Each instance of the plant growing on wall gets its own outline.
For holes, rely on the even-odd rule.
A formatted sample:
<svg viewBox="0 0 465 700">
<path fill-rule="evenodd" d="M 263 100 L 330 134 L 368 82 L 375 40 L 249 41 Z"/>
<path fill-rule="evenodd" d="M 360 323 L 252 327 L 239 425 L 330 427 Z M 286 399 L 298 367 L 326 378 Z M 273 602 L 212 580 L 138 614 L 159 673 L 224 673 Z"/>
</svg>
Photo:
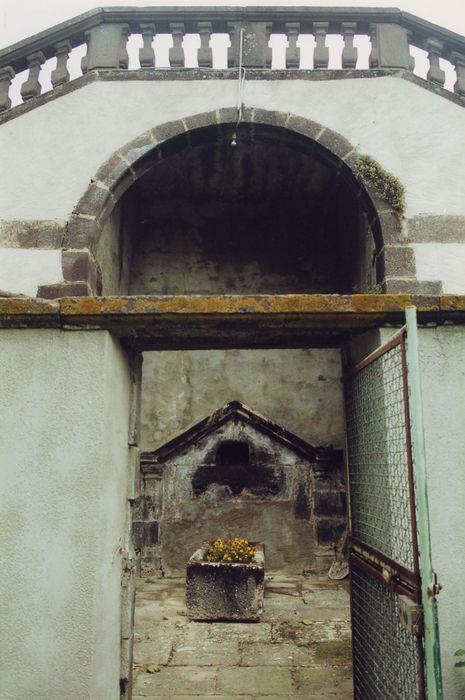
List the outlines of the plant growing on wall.
<svg viewBox="0 0 465 700">
<path fill-rule="evenodd" d="M 381 165 L 374 159 L 369 156 L 360 156 L 355 163 L 354 170 L 355 175 L 363 182 L 374 189 L 377 195 L 382 199 L 389 203 L 392 208 L 400 218 L 403 216 L 405 208 L 405 191 L 404 187 L 397 177 L 383 169 Z"/>
<path fill-rule="evenodd" d="M 210 562 L 241 563 L 251 563 L 256 555 L 257 550 L 254 544 L 245 539 L 235 538 L 224 540 L 218 538 L 209 547 L 206 554 L 206 560 Z"/>
</svg>

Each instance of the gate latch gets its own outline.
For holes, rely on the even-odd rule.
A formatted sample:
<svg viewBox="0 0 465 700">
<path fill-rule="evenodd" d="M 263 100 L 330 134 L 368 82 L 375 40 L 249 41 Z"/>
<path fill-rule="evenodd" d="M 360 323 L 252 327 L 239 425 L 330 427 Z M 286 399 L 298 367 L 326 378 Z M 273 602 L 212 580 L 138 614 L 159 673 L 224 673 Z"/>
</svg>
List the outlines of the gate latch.
<svg viewBox="0 0 465 700">
<path fill-rule="evenodd" d="M 412 635 L 419 635 L 422 630 L 422 607 L 406 596 L 400 595 L 398 597 L 398 616 L 400 624 Z"/>
</svg>

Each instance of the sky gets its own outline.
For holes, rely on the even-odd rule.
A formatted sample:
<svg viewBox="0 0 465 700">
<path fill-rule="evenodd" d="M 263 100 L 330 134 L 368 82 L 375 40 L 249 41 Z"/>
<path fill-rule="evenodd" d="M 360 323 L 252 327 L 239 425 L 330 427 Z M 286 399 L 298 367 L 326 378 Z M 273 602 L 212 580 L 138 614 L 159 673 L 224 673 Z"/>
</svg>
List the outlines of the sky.
<svg viewBox="0 0 465 700">
<path fill-rule="evenodd" d="M 356 0 L 352 3 L 326 0 L 267 0 L 261 2 L 254 0 L 247 2 L 235 2 L 231 0 L 214 0 L 210 3 L 205 0 L 196 0 L 189 2 L 180 2 L 149 0 L 138 0 L 133 3 L 129 0 L 110 0 L 106 3 L 98 0 L 0 0 L 0 47 L 4 47 L 33 35 L 56 24 L 99 6 L 131 6 L 186 6 L 207 5 L 218 6 L 262 5 L 297 6 L 345 6 L 368 7 L 397 7 L 454 31 L 465 36 L 465 0 L 401 0 L 390 3 L 382 0 L 375 2 L 368 0 Z"/>
</svg>

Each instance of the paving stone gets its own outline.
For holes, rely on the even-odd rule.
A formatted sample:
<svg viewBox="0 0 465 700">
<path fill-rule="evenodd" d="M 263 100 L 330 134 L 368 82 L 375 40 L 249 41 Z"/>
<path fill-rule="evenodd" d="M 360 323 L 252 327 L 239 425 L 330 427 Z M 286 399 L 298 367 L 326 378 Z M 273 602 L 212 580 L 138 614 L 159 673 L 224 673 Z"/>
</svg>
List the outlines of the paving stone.
<svg viewBox="0 0 465 700">
<path fill-rule="evenodd" d="M 290 620 L 297 621 L 308 616 L 307 606 L 300 597 L 284 596 L 278 596 L 264 600 L 264 611 L 262 617 L 262 621 Z"/>
<path fill-rule="evenodd" d="M 258 623 L 214 623 L 209 625 L 209 638 L 219 643 L 225 640 L 234 639 L 245 642 L 262 641 L 271 641 L 271 623 Z"/>
<path fill-rule="evenodd" d="M 167 696 L 171 698 L 179 694 L 189 695 L 214 694 L 216 689 L 218 672 L 217 668 L 195 667 L 186 667 L 168 667 L 162 668 L 160 672 L 152 674 L 144 673 L 139 673 L 136 677 L 134 685 L 134 697 L 138 695 L 142 697 L 153 696 Z"/>
<path fill-rule="evenodd" d="M 225 667 L 218 669 L 218 691 L 234 696 L 247 693 L 254 695 L 259 694 L 279 694 L 291 697 L 294 690 L 293 682 L 291 674 L 289 670 L 284 668 L 262 667 L 255 667 L 251 668 L 243 667 L 242 668 L 234 667 L 230 668 Z"/>
<path fill-rule="evenodd" d="M 196 638 L 191 644 L 182 643 L 178 644 L 173 654 L 171 662 L 172 666 L 184 666 L 188 665 L 207 666 L 214 666 L 226 663 L 232 666 L 240 665 L 240 659 L 239 642 L 236 640 L 226 640 L 219 644 L 215 641 L 207 640 L 200 643 Z"/>
<path fill-rule="evenodd" d="M 309 698 L 313 700 L 349 700 L 351 696 L 351 670 L 348 659 L 350 631 L 348 593 L 343 587 L 322 577 L 301 578 L 269 577 L 265 603 L 269 617 L 257 623 L 210 623 L 189 621 L 182 613 L 185 609 L 185 583 L 179 579 L 162 579 L 147 583 L 140 578 L 137 586 L 134 659 L 137 664 L 155 663 L 161 667 L 160 673 L 150 674 L 136 665 L 133 700 L 221 700 L 259 700 L 301 700 Z M 300 619 L 315 619 L 314 625 L 303 625 Z"/>
<path fill-rule="evenodd" d="M 263 700 L 267 699 L 265 700 L 284 700 L 282 699 L 287 698 L 290 696 L 279 694 L 281 695 L 277 695 L 275 694 L 271 695 L 267 694 L 268 695 L 255 695 L 252 700 Z M 312 700 L 314 700 L 313 698 L 312 696 Z M 236 698 L 233 699 L 236 700 Z"/>
<path fill-rule="evenodd" d="M 134 645 L 133 656 L 134 663 L 148 664 L 151 663 L 158 665 L 166 665 L 170 658 L 174 641 L 173 638 L 173 634 L 166 637 L 157 638 L 154 640 L 135 641 Z"/>
<path fill-rule="evenodd" d="M 317 606 L 309 603 L 302 611 L 302 617 L 321 622 L 339 621 L 350 621 L 350 606 L 339 607 L 333 606 L 335 607 Z"/>
<path fill-rule="evenodd" d="M 319 642 L 344 639 L 350 638 L 350 625 L 348 621 L 330 620 L 325 622 L 317 621 L 309 625 L 305 625 L 301 623 L 289 622 L 279 622 L 273 625 L 272 634 L 272 641 L 275 643 L 290 641 L 300 646 L 308 646 Z"/>
<path fill-rule="evenodd" d="M 188 621 L 181 631 L 182 641 L 185 645 L 202 645 L 206 643 L 210 640 L 210 635 L 212 627 L 211 623 L 207 623 Z M 221 641 L 228 641 L 227 636 Z"/>
<path fill-rule="evenodd" d="M 139 700 L 141 697 L 144 700 L 226 700 L 232 696 L 226 695 L 219 695 L 216 694 L 212 695 L 162 695 L 164 696 L 157 695 L 143 696 L 133 695 L 133 700 Z M 254 700 L 252 696 L 246 695 L 248 696 L 243 695 L 239 696 L 235 695 L 233 700 Z M 269 700 L 276 698 L 282 699 L 287 696 L 259 696 L 261 697 L 265 697 Z"/>
<path fill-rule="evenodd" d="M 246 645 L 243 649 L 241 664 L 243 666 L 285 666 L 292 667 L 296 666 L 303 667 L 315 665 L 315 652 L 314 648 L 300 647 L 294 644 L 284 643 L 280 644 L 260 643 L 252 643 Z"/>
<path fill-rule="evenodd" d="M 353 700 L 353 692 L 352 679 L 350 675 L 350 670 L 340 669 L 336 668 L 326 668 L 316 669 L 300 669 L 294 676 L 298 688 L 294 697 L 297 700 L 304 700 L 320 698 L 320 700 L 333 700 L 335 697 L 338 700 Z M 321 692 L 324 687 L 324 693 Z"/>
</svg>

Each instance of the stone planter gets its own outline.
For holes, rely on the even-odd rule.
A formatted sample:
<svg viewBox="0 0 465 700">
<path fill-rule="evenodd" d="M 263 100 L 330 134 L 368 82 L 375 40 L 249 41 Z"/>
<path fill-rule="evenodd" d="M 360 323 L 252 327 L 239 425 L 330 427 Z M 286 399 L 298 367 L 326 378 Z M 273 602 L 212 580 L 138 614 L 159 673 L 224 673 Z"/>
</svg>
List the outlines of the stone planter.
<svg viewBox="0 0 465 700">
<path fill-rule="evenodd" d="M 254 543 L 257 550 L 254 561 L 248 564 L 238 563 L 209 562 L 205 560 L 208 544 L 197 550 L 190 559 L 187 566 L 186 592 L 187 614 L 190 620 L 207 621 L 258 621 L 263 610 L 264 576 L 264 545 Z"/>
</svg>

